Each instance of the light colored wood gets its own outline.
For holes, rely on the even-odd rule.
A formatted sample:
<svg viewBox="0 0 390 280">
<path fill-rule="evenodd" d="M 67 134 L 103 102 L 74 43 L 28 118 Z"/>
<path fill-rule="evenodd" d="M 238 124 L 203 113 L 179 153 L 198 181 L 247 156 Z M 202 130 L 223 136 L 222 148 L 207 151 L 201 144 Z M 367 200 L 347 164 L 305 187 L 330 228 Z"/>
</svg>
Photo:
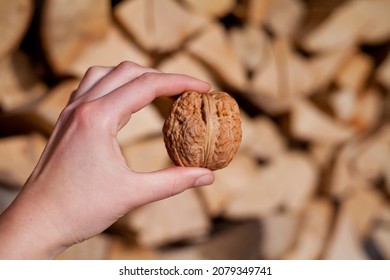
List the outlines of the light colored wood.
<svg viewBox="0 0 390 280">
<path fill-rule="evenodd" d="M 265 16 L 264 24 L 270 28 L 273 33 L 277 36 L 283 36 L 292 37 L 298 30 L 301 25 L 306 12 L 304 3 L 300 0 L 274 0 L 270 5 Z"/>
<path fill-rule="evenodd" d="M 102 234 L 93 237 L 80 243 L 74 245 L 68 248 L 60 254 L 54 259 L 58 260 L 103 260 L 107 259 L 108 250 L 111 245 L 111 239 L 108 235 Z"/>
<path fill-rule="evenodd" d="M 390 2 L 387 0 L 377 0 L 373 1 L 365 0 L 361 5 L 361 13 L 366 21 L 360 33 L 361 42 L 365 44 L 379 44 L 383 43 L 390 38 L 390 22 L 388 16 L 390 13 Z"/>
<path fill-rule="evenodd" d="M 382 207 L 384 200 L 380 193 L 377 190 L 369 188 L 362 188 L 356 189 L 342 203 L 333 232 L 323 257 L 326 259 L 368 259 L 369 257 L 363 247 L 363 240 L 368 234 L 377 222 L 376 219 Z"/>
<path fill-rule="evenodd" d="M 378 69 L 376 76 L 376 79 L 384 86 L 389 90 L 390 90 L 390 55 L 389 53 L 386 57 L 386 58 L 381 64 Z"/>
<path fill-rule="evenodd" d="M 352 162 L 358 151 L 358 144 L 352 141 L 345 143 L 342 147 L 335 151 L 336 156 L 334 162 L 332 166 L 331 176 L 327 185 L 326 189 L 330 196 L 340 200 L 344 199 L 346 197 L 357 188 L 362 187 L 366 187 L 367 183 L 355 172 L 353 174 Z"/>
<path fill-rule="evenodd" d="M 272 43 L 270 54 L 265 62 L 265 65 L 261 65 L 255 72 L 251 85 L 253 93 L 248 96 L 252 101 L 271 114 L 275 114 L 284 113 L 289 110 L 292 103 L 297 97 L 309 95 L 313 90 L 314 77 L 307 60 L 292 50 L 291 43 L 285 38 L 279 38 Z"/>
<path fill-rule="evenodd" d="M 123 145 L 131 144 L 132 142 L 141 140 L 142 139 L 158 135 L 162 135 L 162 129 L 164 121 L 163 119 L 153 104 L 148 105 L 132 115 L 129 121 L 118 133 L 117 137 L 120 144 Z"/>
<path fill-rule="evenodd" d="M 332 260 L 364 260 L 369 259 L 369 257 L 364 250 L 363 245 L 352 223 L 352 221 L 345 216 L 339 216 L 337 220 L 336 224 L 333 230 L 329 241 L 322 257 L 323 259 Z"/>
<path fill-rule="evenodd" d="M 73 60 L 87 44 L 103 37 L 109 26 L 110 20 L 110 1 L 106 0 L 97 0 L 77 1 L 71 5 L 65 0 L 54 0 L 50 1 L 45 1 L 43 6 L 41 30 L 42 38 L 42 43 L 45 50 L 45 54 L 53 70 L 58 74 L 62 74 Z"/>
<path fill-rule="evenodd" d="M 128 60 L 139 64 L 143 66 L 151 66 L 152 60 L 147 53 L 144 52 L 131 41 L 129 37 L 124 34 L 114 23 L 110 24 L 106 33 L 101 39 L 93 42 L 89 42 L 83 49 L 67 67 L 65 72 L 78 77 L 83 77 L 88 68 L 95 65 L 102 66 L 117 66 L 120 62 Z"/>
<path fill-rule="evenodd" d="M 1 37 L 0 46 L 0 60 L 9 55 L 16 49 L 22 40 L 24 35 L 27 30 L 33 14 L 35 6 L 34 4 L 35 2 L 31 0 L 19 0 L 15 1 L 0 1 L 0 39 Z"/>
<path fill-rule="evenodd" d="M 218 90 L 221 88 L 215 80 L 214 77 L 208 68 L 198 60 L 187 53 L 188 52 L 183 51 L 177 53 L 171 57 L 164 60 L 157 66 L 157 69 L 163 72 L 170 73 L 179 73 L 189 75 L 204 81 L 208 82 L 211 86 L 211 90 Z"/>
<path fill-rule="evenodd" d="M 334 155 L 336 147 L 336 145 L 332 143 L 322 142 L 313 142 L 310 148 L 310 153 L 317 165 L 322 169 L 327 168 L 331 162 L 332 158 Z"/>
<path fill-rule="evenodd" d="M 154 260 L 159 258 L 157 251 L 151 248 L 146 248 L 133 243 L 128 243 L 120 238 L 112 238 L 110 246 L 107 253 L 107 259 L 110 260 Z"/>
<path fill-rule="evenodd" d="M 312 104 L 309 101 L 301 99 L 300 101 L 296 100 L 292 106 L 290 126 L 291 131 L 294 136 L 300 139 L 315 142 L 341 143 L 352 137 L 355 133 L 352 129 L 322 112 Z"/>
<path fill-rule="evenodd" d="M 154 247 L 163 245 L 172 242 L 202 238 L 210 231 L 210 221 L 203 208 L 201 202 L 193 189 L 189 189 L 181 194 L 159 201 L 148 204 L 136 209 L 129 213 L 127 218 L 128 224 L 136 233 L 138 243 L 146 247 Z"/>
<path fill-rule="evenodd" d="M 371 87 L 358 97 L 357 103 L 355 107 L 354 114 L 349 122 L 350 125 L 357 131 L 361 133 L 366 133 L 374 129 L 379 123 L 381 119 L 384 108 L 383 107 L 383 102 L 381 92 L 377 88 Z"/>
<path fill-rule="evenodd" d="M 214 172 L 215 176 L 215 182 L 210 186 L 206 186 L 199 189 L 198 190 L 205 204 L 206 209 L 210 216 L 217 217 L 221 215 L 225 210 L 228 204 L 232 201 L 240 197 L 243 192 L 248 192 L 253 186 L 253 179 L 257 171 L 256 161 L 245 153 L 238 153 L 227 167 L 223 169 Z"/>
<path fill-rule="evenodd" d="M 333 11 L 329 17 L 307 35 L 304 39 L 302 43 L 305 48 L 312 51 L 317 51 L 334 50 L 362 43 L 373 44 L 378 44 L 386 41 L 390 35 L 390 23 L 388 20 L 388 15 L 390 12 L 390 6 L 389 1 L 384 0 L 371 1 L 367 0 L 353 1 L 347 1 Z"/>
<path fill-rule="evenodd" d="M 383 258 L 383 259 L 388 260 L 390 259 L 390 245 L 389 247 L 390 241 L 390 230 L 385 226 L 380 226 L 375 229 L 374 229 L 372 234 L 371 237 L 375 246 L 380 253 Z"/>
<path fill-rule="evenodd" d="M 122 152 L 126 160 L 129 167 L 134 170 L 138 172 L 150 172 L 160 170 L 166 168 L 172 164 L 165 148 L 164 141 L 162 135 L 148 139 L 147 139 L 127 145 L 122 145 Z"/>
<path fill-rule="evenodd" d="M 216 1 L 202 0 L 182 0 L 183 2 L 196 11 L 201 14 L 206 15 L 210 17 L 215 18 L 221 17 L 229 13 L 233 8 L 236 3 L 236 0 L 220 0 Z"/>
<path fill-rule="evenodd" d="M 390 231 L 389 227 L 390 219 L 390 204 L 382 204 L 382 206 L 379 210 L 375 218 L 375 224 L 370 232 L 369 237 L 372 241 L 374 245 L 381 255 L 382 259 L 389 260 L 390 258 Z"/>
<path fill-rule="evenodd" d="M 361 242 L 368 233 L 375 224 L 375 220 L 384 202 L 384 198 L 383 198 L 381 193 L 374 189 L 370 188 L 358 188 L 348 197 L 342 202 L 341 208 L 339 214 L 341 216 L 345 216 L 349 220 L 350 220 L 356 234 L 360 238 Z"/>
<path fill-rule="evenodd" d="M 259 26 L 263 24 L 266 16 L 272 4 L 275 0 L 260 0 L 262 1 L 254 0 L 249 0 L 248 2 L 247 15 L 247 19 L 248 23 L 254 26 Z"/>
<path fill-rule="evenodd" d="M 259 167 L 246 184 L 236 188 L 240 191 L 233 198 L 228 201 L 224 213 L 227 218 L 236 219 L 241 219 L 262 217 L 266 216 L 279 207 L 284 207 L 293 213 L 301 211 L 307 200 L 311 198 L 316 187 L 317 181 L 317 171 L 313 163 L 303 154 L 296 152 L 291 152 L 275 157 L 268 165 Z"/>
<path fill-rule="evenodd" d="M 313 57 L 309 61 L 309 67 L 313 73 L 313 77 L 315 86 L 315 90 L 320 92 L 327 89 L 334 80 L 337 75 L 339 70 L 353 55 L 356 52 L 353 46 L 348 48 L 338 48 L 334 50 L 323 52 Z"/>
<path fill-rule="evenodd" d="M 223 82 L 236 89 L 244 89 L 246 86 L 247 80 L 244 66 L 239 57 L 229 42 L 229 39 L 225 30 L 220 24 L 214 23 L 203 30 L 201 34 L 189 42 L 186 47 L 188 51 L 200 59 L 219 75 Z"/>
<path fill-rule="evenodd" d="M 251 125 L 251 133 L 248 140 L 248 149 L 251 156 L 260 159 L 267 160 L 271 160 L 286 151 L 286 141 L 282 136 L 276 124 L 270 119 L 266 117 L 257 117 L 252 120 Z"/>
<path fill-rule="evenodd" d="M 206 24 L 208 20 L 203 16 L 188 10 L 174 0 L 161 1 L 157 0 L 135 0 L 131 1 L 127 0 L 120 3 L 114 8 L 114 15 L 127 31 L 132 34 L 137 41 L 145 50 L 150 51 L 165 52 L 172 51 L 179 48 L 186 39 Z"/>
<path fill-rule="evenodd" d="M 232 28 L 229 32 L 230 41 L 233 47 L 240 58 L 242 62 L 246 67 L 248 69 L 252 71 L 259 67 L 265 61 L 267 52 L 266 53 L 266 48 L 267 44 L 269 44 L 267 36 L 261 28 L 250 25 L 246 25 L 242 28 L 236 27 Z"/>
<path fill-rule="evenodd" d="M 297 239 L 293 246 L 287 252 L 283 257 L 283 259 L 309 260 L 314 259 L 319 259 L 322 251 L 326 244 L 328 233 L 330 231 L 332 222 L 333 208 L 330 202 L 326 199 L 317 198 L 310 201 L 305 208 L 301 220 L 297 235 Z"/>
<path fill-rule="evenodd" d="M 379 131 L 360 145 L 358 152 L 354 158 L 351 164 L 356 174 L 368 181 L 378 180 L 381 176 L 385 176 L 389 172 L 390 166 L 390 160 L 389 162 L 390 154 L 389 148 L 390 142 L 390 125 L 384 125 Z"/>
<path fill-rule="evenodd" d="M 21 188 L 33 170 L 37 163 L 46 144 L 46 139 L 37 134 L 32 134 L 30 135 L 26 135 L 6 137 L 0 139 L 0 182 L 8 186 L 16 188 Z"/>
<path fill-rule="evenodd" d="M 366 86 L 369 77 L 372 72 L 373 68 L 373 62 L 372 58 L 367 55 L 361 53 L 357 53 L 351 57 L 342 67 L 339 71 L 336 77 L 335 82 L 339 87 L 352 90 L 358 92 L 362 91 Z"/>
<path fill-rule="evenodd" d="M 332 94 L 330 100 L 332 108 L 337 118 L 350 126 L 359 133 L 364 133 L 376 127 L 380 119 L 382 112 L 382 101 L 381 94 L 378 89 L 372 87 L 359 94 L 359 93 L 353 90 L 343 88 Z"/>
<path fill-rule="evenodd" d="M 299 228 L 299 221 L 298 217 L 289 213 L 283 214 L 272 214 L 267 216 L 261 220 L 262 230 L 262 239 L 260 245 L 260 254 L 261 258 L 270 259 L 280 259 L 283 255 L 293 244 L 296 238 L 297 233 Z"/>
<path fill-rule="evenodd" d="M 52 131 L 57 120 L 60 114 L 65 107 L 68 103 L 71 95 L 74 90 L 76 90 L 79 84 L 79 79 L 71 79 L 62 82 L 51 90 L 44 98 L 40 100 L 38 104 L 33 108 L 35 108 L 34 113 L 49 127 L 48 130 Z"/>
<path fill-rule="evenodd" d="M 237 223 L 229 224 L 231 223 L 222 222 L 219 230 L 218 228 L 214 231 L 205 239 L 193 244 L 187 244 L 187 246 L 181 246 L 177 248 L 169 248 L 159 250 L 159 257 L 164 260 L 250 260 L 258 259 L 261 235 L 258 221 L 252 220 L 250 221 L 244 221 Z"/>
<path fill-rule="evenodd" d="M 5 57 L 0 60 L 0 107 L 7 112 L 12 111 L 30 104 L 44 95 L 48 87 L 41 81 L 37 75 L 36 70 L 27 55 L 20 51 L 16 51 L 13 55 Z"/>
</svg>

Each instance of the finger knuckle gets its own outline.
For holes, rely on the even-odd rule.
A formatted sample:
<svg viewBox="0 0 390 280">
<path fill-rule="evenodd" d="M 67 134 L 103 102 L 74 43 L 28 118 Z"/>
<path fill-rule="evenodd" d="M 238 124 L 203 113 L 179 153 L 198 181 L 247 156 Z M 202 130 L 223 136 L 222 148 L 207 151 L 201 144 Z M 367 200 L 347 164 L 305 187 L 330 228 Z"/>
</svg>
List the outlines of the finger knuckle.
<svg viewBox="0 0 390 280">
<path fill-rule="evenodd" d="M 133 62 L 129 61 L 124 61 L 120 63 L 117 67 L 119 70 L 124 71 L 129 71 L 134 68 L 136 67 L 140 67 L 139 65 Z"/>
<path fill-rule="evenodd" d="M 88 68 L 84 77 L 85 78 L 90 78 L 90 77 L 92 78 L 98 76 L 103 72 L 105 68 L 100 66 L 92 66 Z"/>
</svg>

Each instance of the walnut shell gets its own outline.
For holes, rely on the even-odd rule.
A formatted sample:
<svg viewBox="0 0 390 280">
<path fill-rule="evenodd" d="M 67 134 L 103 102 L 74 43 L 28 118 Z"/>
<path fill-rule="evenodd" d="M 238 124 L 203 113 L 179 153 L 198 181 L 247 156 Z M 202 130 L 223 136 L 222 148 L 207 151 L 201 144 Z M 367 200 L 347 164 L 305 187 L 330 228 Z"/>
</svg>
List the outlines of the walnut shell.
<svg viewBox="0 0 390 280">
<path fill-rule="evenodd" d="M 235 100 L 228 94 L 224 92 L 211 92 L 207 94 L 203 94 L 192 91 L 184 93 L 173 103 L 169 115 L 164 124 L 163 130 L 165 146 L 171 159 L 175 165 L 190 167 L 203 167 L 213 170 L 224 168 L 230 163 L 237 151 L 240 145 L 242 136 L 239 107 Z"/>
</svg>

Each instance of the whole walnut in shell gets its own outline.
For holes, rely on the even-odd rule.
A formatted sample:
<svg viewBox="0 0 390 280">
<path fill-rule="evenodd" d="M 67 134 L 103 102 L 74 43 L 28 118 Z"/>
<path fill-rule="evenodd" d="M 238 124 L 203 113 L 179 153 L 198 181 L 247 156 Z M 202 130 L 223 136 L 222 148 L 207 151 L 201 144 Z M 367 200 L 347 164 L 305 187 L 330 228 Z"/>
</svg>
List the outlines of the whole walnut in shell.
<svg viewBox="0 0 390 280">
<path fill-rule="evenodd" d="M 164 140 L 169 156 L 176 165 L 190 167 L 203 167 L 213 170 L 224 168 L 230 163 L 237 151 L 240 145 L 242 136 L 239 107 L 235 100 L 228 94 L 224 92 L 199 93 L 192 91 L 182 93 L 172 106 L 169 115 L 164 124 L 163 130 L 164 136 Z"/>
</svg>

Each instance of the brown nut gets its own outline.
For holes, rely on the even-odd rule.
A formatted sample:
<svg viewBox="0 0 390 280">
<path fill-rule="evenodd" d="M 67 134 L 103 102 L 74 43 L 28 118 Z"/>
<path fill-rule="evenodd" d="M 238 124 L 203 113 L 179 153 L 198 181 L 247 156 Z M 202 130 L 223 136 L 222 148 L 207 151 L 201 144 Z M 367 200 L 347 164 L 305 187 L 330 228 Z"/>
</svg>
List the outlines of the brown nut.
<svg viewBox="0 0 390 280">
<path fill-rule="evenodd" d="M 202 94 L 194 91 L 190 91 L 182 94 L 172 105 L 169 115 L 164 124 L 163 130 L 165 146 L 172 161 L 178 166 L 195 167 L 203 167 L 213 170 L 224 168 L 230 163 L 237 151 L 240 145 L 242 136 L 239 107 L 235 100 L 228 94 L 224 92 L 211 92 L 207 94 Z"/>
</svg>

